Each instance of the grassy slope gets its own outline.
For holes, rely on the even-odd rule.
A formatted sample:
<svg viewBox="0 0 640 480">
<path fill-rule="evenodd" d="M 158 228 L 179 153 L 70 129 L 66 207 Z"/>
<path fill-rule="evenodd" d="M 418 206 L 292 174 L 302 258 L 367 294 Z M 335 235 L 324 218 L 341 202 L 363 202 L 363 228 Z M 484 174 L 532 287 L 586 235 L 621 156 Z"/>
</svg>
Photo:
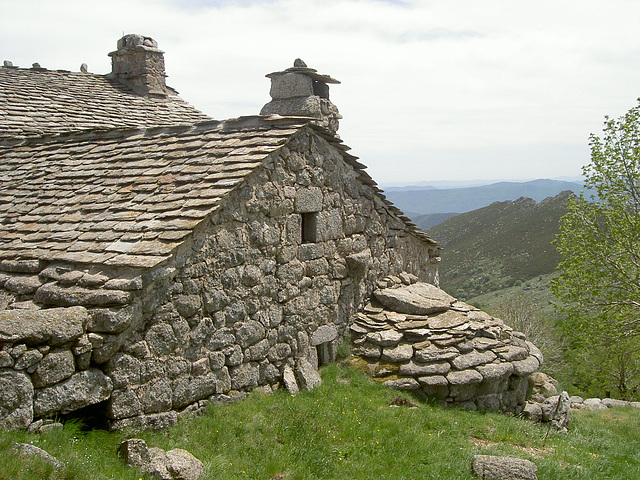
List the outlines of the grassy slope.
<svg viewBox="0 0 640 480">
<path fill-rule="evenodd" d="M 566 194 L 561 194 L 536 203 L 530 199 L 520 199 L 515 201 L 497 202 L 489 206 L 451 218 L 441 224 L 427 230 L 428 234 L 443 245 L 442 260 L 440 271 L 441 286 L 452 294 L 465 299 L 504 288 L 529 279 L 552 273 L 560 258 L 551 242 L 558 231 L 558 220 L 566 211 Z"/>
<path fill-rule="evenodd" d="M 521 284 L 490 292 L 474 297 L 468 299 L 469 303 L 493 315 L 498 315 L 497 311 L 506 298 L 517 296 L 526 296 L 531 299 L 532 303 L 538 307 L 538 311 L 546 318 L 555 318 L 556 312 L 553 304 L 556 300 L 550 289 L 550 281 L 555 274 L 546 274 L 525 281 Z"/>
<path fill-rule="evenodd" d="M 226 407 L 210 407 L 204 416 L 191 418 L 166 431 L 158 433 L 143 432 L 137 435 L 150 445 L 167 449 L 184 447 L 205 463 L 207 479 L 417 479 L 472 479 L 471 462 L 474 454 L 508 455 L 532 460 L 538 465 L 538 479 L 621 479 L 640 478 L 640 410 L 630 408 L 591 413 L 577 412 L 569 435 L 551 434 L 544 444 L 546 428 L 521 419 L 498 414 L 447 409 L 424 403 L 375 383 L 359 371 L 333 365 L 322 370 L 324 384 L 314 391 L 292 397 L 282 391 L 268 397 L 257 393 L 241 403 Z M 80 432 L 70 424 L 62 430 L 39 435 L 22 432 L 0 432 L 0 479 L 140 479 L 139 472 L 125 468 L 115 454 L 117 444 L 128 436 L 124 433 Z M 42 447 L 69 465 L 68 471 L 57 475 L 38 461 L 21 459 L 9 451 L 10 441 L 27 442 Z M 399 398 L 416 402 L 419 408 L 389 407 L 393 400 Z"/>
</svg>

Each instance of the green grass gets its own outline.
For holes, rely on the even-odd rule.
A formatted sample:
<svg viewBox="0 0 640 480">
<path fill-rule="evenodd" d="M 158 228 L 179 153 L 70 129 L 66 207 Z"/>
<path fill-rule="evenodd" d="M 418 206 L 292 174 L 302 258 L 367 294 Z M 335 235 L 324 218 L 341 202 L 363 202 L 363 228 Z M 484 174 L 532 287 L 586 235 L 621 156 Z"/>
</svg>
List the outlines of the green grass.
<svg viewBox="0 0 640 480">
<path fill-rule="evenodd" d="M 480 413 L 436 406 L 417 400 L 406 394 L 382 387 L 357 370 L 333 365 L 322 370 L 323 384 L 317 389 L 293 397 L 282 391 L 270 396 L 256 393 L 242 402 L 229 406 L 210 406 L 205 415 L 190 418 L 163 432 L 145 432 L 135 435 L 151 446 L 186 449 L 205 463 L 207 479 L 472 479 L 471 462 L 474 454 L 510 455 L 528 459 L 538 464 L 538 479 L 621 479 L 640 478 L 640 410 L 628 408 L 601 412 L 577 412 L 568 436 L 551 433 L 544 445 L 546 428 L 515 417 L 492 413 Z M 0 479 L 144 479 L 136 470 L 126 468 L 115 454 L 119 441 L 131 436 L 124 432 L 108 433 L 100 431 L 83 432 L 72 422 L 61 430 L 40 435 L 23 432 L 0 432 Z M 21 459 L 9 450 L 12 441 L 31 443 L 45 449 L 69 466 L 57 475 L 41 461 Z M 392 402 L 403 406 L 391 407 Z"/>
</svg>

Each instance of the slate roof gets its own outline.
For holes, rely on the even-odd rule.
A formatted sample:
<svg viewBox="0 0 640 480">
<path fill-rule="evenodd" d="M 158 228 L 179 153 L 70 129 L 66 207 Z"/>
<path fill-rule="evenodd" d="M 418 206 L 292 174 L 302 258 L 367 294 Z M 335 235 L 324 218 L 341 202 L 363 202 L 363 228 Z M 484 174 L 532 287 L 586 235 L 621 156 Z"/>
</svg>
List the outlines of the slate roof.
<svg viewBox="0 0 640 480">
<path fill-rule="evenodd" d="M 0 138 L 35 136 L 79 130 L 162 126 L 188 124 L 206 121 L 212 119 L 177 96 L 175 90 L 165 97 L 139 96 L 122 84 L 106 75 L 34 68 L 29 69 L 1 66 L 0 71 Z"/>
<path fill-rule="evenodd" d="M 294 134 L 304 128 L 312 128 L 340 150 L 344 159 L 358 171 L 360 180 L 373 188 L 391 211 L 399 216 L 415 234 L 431 244 L 437 245 L 420 231 L 387 200 L 354 156 L 347 153 L 348 148 L 340 140 L 321 129 L 307 124 L 308 119 L 275 117 L 246 117 L 222 122 L 212 121 L 191 126 L 93 131 L 24 139 L 19 145 L 13 140 L 0 141 L 0 259 L 35 259 L 65 261 L 119 267 L 150 268 L 162 262 L 208 214 L 216 210 L 222 198 Z"/>
</svg>

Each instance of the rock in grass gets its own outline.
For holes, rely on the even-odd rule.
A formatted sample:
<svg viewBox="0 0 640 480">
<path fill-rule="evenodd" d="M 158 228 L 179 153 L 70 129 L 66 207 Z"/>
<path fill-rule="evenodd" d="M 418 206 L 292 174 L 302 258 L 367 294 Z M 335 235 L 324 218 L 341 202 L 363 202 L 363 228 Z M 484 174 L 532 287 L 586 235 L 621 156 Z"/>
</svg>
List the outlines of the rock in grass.
<svg viewBox="0 0 640 480">
<path fill-rule="evenodd" d="M 40 448 L 33 445 L 21 443 L 13 443 L 13 450 L 17 451 L 20 455 L 24 457 L 29 456 L 37 456 L 41 458 L 53 466 L 54 469 L 58 470 L 64 468 L 65 464 L 54 457 L 44 450 Z"/>
<path fill-rule="evenodd" d="M 198 480 L 204 472 L 204 466 L 202 462 L 186 450 L 180 449 L 175 449 L 167 451 L 156 447 L 148 448 L 144 440 L 133 438 L 122 442 L 118 448 L 118 452 L 128 465 L 133 466 L 148 474 L 154 478 L 158 478 L 162 480 Z"/>
<path fill-rule="evenodd" d="M 508 480 L 537 480 L 537 466 L 532 462 L 522 459 L 510 457 L 503 457 L 483 455 L 476 455 L 473 459 L 473 471 L 475 475 L 483 479 Z"/>
</svg>

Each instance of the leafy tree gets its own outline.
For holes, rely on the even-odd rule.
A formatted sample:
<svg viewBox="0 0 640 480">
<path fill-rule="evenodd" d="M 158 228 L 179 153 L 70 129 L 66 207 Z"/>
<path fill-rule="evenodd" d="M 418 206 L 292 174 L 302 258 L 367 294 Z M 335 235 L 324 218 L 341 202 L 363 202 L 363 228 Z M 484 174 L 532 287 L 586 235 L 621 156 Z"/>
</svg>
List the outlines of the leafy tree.
<svg viewBox="0 0 640 480">
<path fill-rule="evenodd" d="M 493 312 L 515 330 L 524 333 L 529 341 L 535 344 L 543 352 L 544 360 L 542 370 L 553 376 L 558 380 L 563 379 L 566 374 L 563 357 L 564 345 L 562 337 L 558 335 L 553 321 L 544 317 L 538 305 L 537 306 L 529 295 L 520 292 L 507 297 L 500 303 L 494 307 Z"/>
<path fill-rule="evenodd" d="M 586 188 L 595 190 L 596 194 L 587 198 L 582 194 L 569 200 L 568 213 L 561 219 L 560 232 L 556 240 L 556 246 L 563 258 L 559 265 L 559 275 L 552 284 L 553 291 L 560 301 L 560 309 L 566 316 L 565 331 L 576 352 L 588 354 L 594 366 L 590 380 L 604 390 L 617 390 L 621 396 L 632 397 L 640 381 L 638 369 L 624 367 L 639 363 L 640 347 L 640 104 L 618 119 L 606 118 L 602 138 L 594 135 L 590 137 L 591 163 L 583 168 Z M 590 362 L 581 362 L 581 368 L 585 369 Z M 582 376 L 590 374 L 583 371 Z"/>
</svg>

